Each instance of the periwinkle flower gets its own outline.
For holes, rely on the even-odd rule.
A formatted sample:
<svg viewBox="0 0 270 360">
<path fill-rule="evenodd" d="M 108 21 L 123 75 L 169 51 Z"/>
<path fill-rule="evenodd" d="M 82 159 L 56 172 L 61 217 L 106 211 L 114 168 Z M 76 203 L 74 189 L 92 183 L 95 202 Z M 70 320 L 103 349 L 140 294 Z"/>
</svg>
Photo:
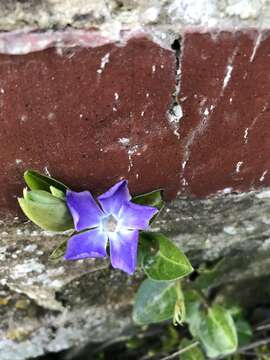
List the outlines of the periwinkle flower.
<svg viewBox="0 0 270 360">
<path fill-rule="evenodd" d="M 105 257 L 107 254 L 106 248 L 109 240 L 110 257 L 112 266 L 131 274 L 135 271 L 137 259 L 137 253 L 139 234 L 139 230 L 144 230 L 148 228 L 150 219 L 159 211 L 153 207 L 140 205 L 132 203 L 126 179 L 117 183 L 106 192 L 98 197 L 99 206 L 89 191 L 77 192 L 68 190 L 66 196 L 67 204 L 73 218 L 76 231 L 80 232 L 69 239 L 65 256 L 66 260 L 74 260 L 91 257 L 92 258 Z"/>
</svg>

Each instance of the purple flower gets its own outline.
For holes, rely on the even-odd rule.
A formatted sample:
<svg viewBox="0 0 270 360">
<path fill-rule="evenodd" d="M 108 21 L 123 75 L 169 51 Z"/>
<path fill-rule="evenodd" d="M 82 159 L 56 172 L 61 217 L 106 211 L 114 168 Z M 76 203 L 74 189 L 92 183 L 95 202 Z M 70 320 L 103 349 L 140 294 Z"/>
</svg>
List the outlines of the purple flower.
<svg viewBox="0 0 270 360">
<path fill-rule="evenodd" d="M 130 274 L 134 272 L 136 267 L 139 230 L 144 230 L 148 228 L 150 219 L 159 211 L 154 207 L 138 205 L 131 202 L 131 196 L 128 189 L 126 179 L 117 183 L 106 192 L 98 197 L 99 205 L 95 201 L 90 192 L 86 191 L 81 192 L 67 191 L 67 204 L 73 218 L 76 231 L 81 232 L 73 236 L 69 239 L 65 255 L 65 259 L 70 260 L 74 260 L 91 257 L 95 258 L 100 257 L 104 257 L 107 255 L 106 248 L 109 239 L 111 263 L 113 267 L 120 269 Z"/>
</svg>

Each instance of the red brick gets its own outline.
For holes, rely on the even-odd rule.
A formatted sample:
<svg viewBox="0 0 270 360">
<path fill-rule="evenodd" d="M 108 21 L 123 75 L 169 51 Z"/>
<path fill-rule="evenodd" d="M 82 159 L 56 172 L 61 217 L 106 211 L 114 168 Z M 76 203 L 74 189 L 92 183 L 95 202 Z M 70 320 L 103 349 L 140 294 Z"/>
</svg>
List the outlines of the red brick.
<svg viewBox="0 0 270 360">
<path fill-rule="evenodd" d="M 209 33 L 187 32 L 184 36 L 183 42 L 181 66 L 182 70 L 179 100 L 183 110 L 180 132 L 181 136 L 182 165 L 184 169 L 181 174 L 181 193 L 190 194 L 197 196 L 205 196 L 227 188 L 240 191 L 270 185 L 270 95 L 270 41 L 269 32 L 261 33 L 251 30 L 232 32 L 224 31 L 213 34 Z"/>
<path fill-rule="evenodd" d="M 0 125 L 0 164 L 2 170 L 0 174 L 0 216 L 20 213 L 15 197 L 21 194 L 23 186 L 22 174 L 27 169 L 34 169 L 43 172 L 45 168 L 55 177 L 76 189 L 89 189 L 96 193 L 103 191 L 121 178 L 129 179 L 132 192 L 137 193 L 149 191 L 159 187 L 164 188 L 167 197 L 172 197 L 177 193 L 179 182 L 179 141 L 169 124 L 166 113 L 172 101 L 172 95 L 175 89 L 175 56 L 173 51 L 162 48 L 145 36 L 137 36 L 128 40 L 126 44 L 109 43 L 91 47 L 77 47 L 62 50 L 51 48 L 22 55 L 0 55 Z M 121 137 L 129 140 L 128 144 L 121 144 Z M 106 53 L 109 58 L 107 63 Z"/>
</svg>

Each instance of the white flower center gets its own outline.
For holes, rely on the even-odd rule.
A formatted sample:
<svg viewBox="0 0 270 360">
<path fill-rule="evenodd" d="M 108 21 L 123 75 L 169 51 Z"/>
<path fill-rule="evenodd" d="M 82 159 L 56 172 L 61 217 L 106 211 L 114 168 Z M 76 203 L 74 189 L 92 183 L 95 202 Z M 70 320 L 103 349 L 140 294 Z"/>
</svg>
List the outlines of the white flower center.
<svg viewBox="0 0 270 360">
<path fill-rule="evenodd" d="M 105 232 L 114 232 L 116 230 L 118 223 L 117 219 L 112 215 L 108 215 L 110 216 L 105 217 L 102 221 L 103 228 Z"/>
</svg>

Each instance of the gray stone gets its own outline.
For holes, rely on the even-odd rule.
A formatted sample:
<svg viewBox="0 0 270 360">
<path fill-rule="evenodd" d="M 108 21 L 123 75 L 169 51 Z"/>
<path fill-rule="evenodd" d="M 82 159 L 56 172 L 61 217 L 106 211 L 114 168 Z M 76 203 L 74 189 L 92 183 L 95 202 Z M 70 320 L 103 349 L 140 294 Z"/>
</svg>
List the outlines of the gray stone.
<svg viewBox="0 0 270 360">
<path fill-rule="evenodd" d="M 202 28 L 237 28 L 254 26 L 264 28 L 270 25 L 270 2 L 262 0 L 139 0 L 108 0 L 94 0 L 90 1 L 78 0 L 69 1 L 65 0 L 25 1 L 9 0 L 0 2 L 0 30 L 19 30 L 23 28 L 42 29 L 60 29 L 70 26 L 74 28 L 98 28 L 105 36 L 112 38 L 118 38 L 121 29 L 135 29 L 144 28 L 161 41 L 170 44 L 172 39 L 179 36 L 179 30 L 187 26 L 196 26 Z"/>
<path fill-rule="evenodd" d="M 47 260 L 54 247 L 67 235 L 52 234 L 39 230 L 29 222 L 8 224 L 2 222 L 0 230 L 0 279 L 0 360 L 22 360 L 49 352 L 54 352 L 84 345 L 88 342 L 104 341 L 126 335 L 135 333 L 136 329 L 131 319 L 131 310 L 135 292 L 143 276 L 139 271 L 134 277 L 129 277 L 118 271 L 109 269 L 108 260 L 88 260 L 72 262 Z M 246 293 L 264 282 L 270 272 L 270 191 L 266 189 L 259 192 L 254 191 L 240 194 L 222 194 L 203 200 L 197 200 L 178 198 L 167 206 L 153 227 L 153 231 L 162 231 L 172 238 L 189 256 L 194 266 L 224 259 L 219 267 L 213 286 L 221 286 L 220 297 L 230 293 L 230 300 L 236 300 L 250 306 L 256 304 L 256 297 L 248 297 Z M 268 296 L 266 291 L 260 294 L 260 302 L 266 301 Z M 243 296 L 237 291 L 244 287 Z"/>
</svg>

